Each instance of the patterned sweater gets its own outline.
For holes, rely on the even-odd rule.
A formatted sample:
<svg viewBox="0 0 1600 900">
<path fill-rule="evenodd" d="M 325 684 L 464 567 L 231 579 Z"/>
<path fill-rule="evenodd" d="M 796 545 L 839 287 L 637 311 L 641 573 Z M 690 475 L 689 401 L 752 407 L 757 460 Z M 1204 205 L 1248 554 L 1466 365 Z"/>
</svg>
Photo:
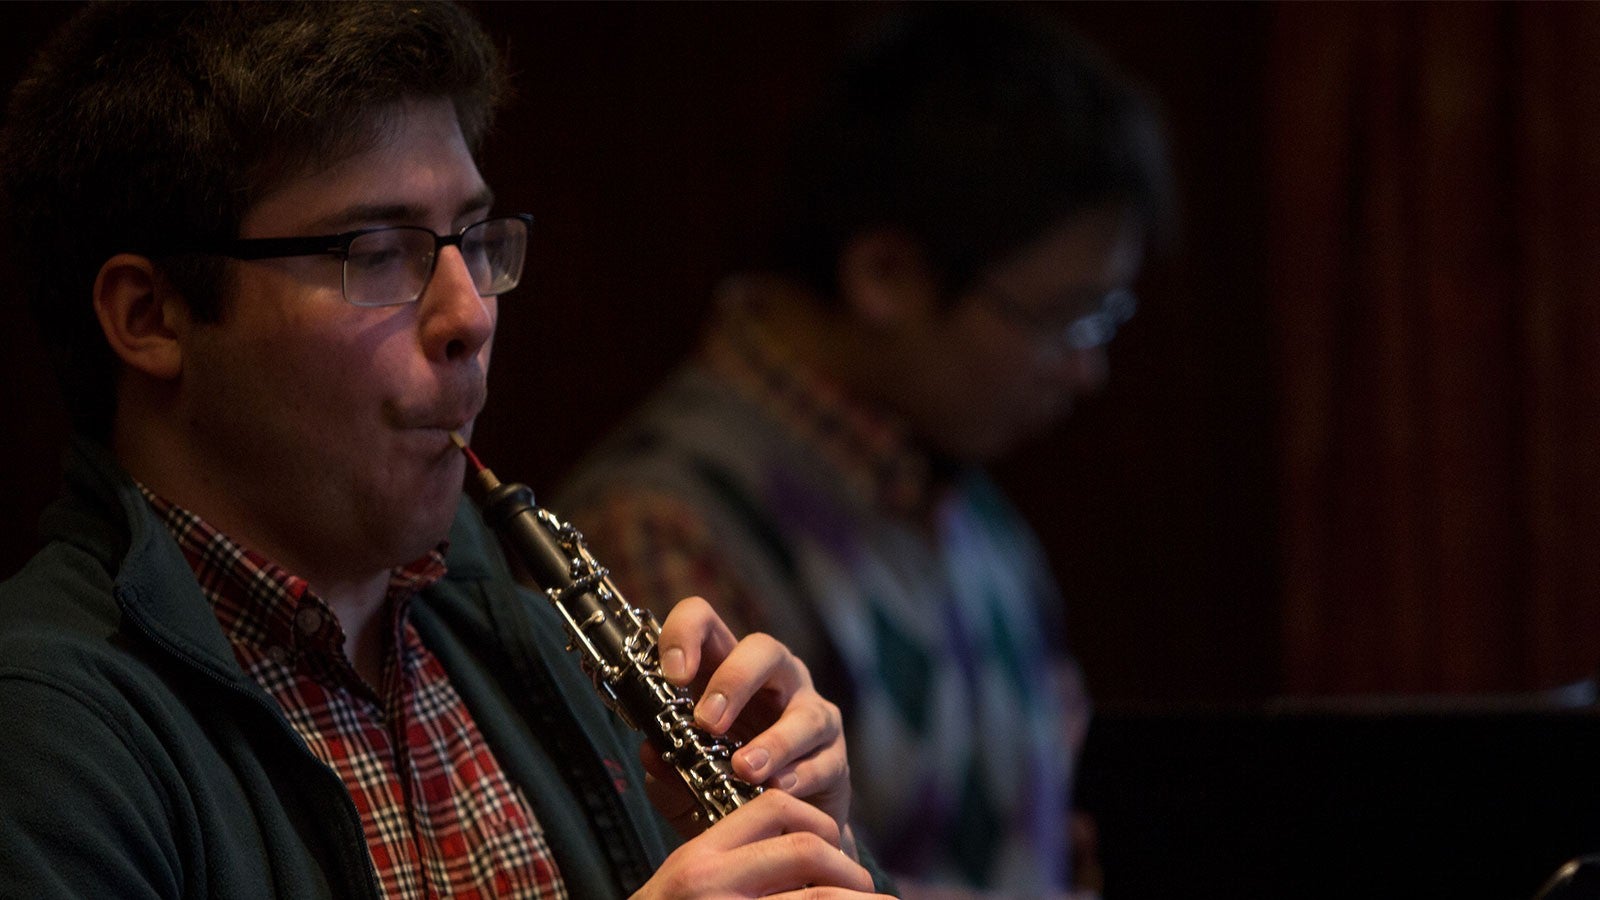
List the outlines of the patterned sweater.
<svg viewBox="0 0 1600 900">
<path fill-rule="evenodd" d="M 1060 597 L 1034 536 L 988 478 L 971 468 L 942 474 L 893 418 L 857 404 L 826 380 L 801 368 L 732 317 L 714 326 L 702 351 L 582 465 L 551 507 L 579 526 L 631 601 L 661 611 L 685 595 L 704 595 L 736 629 L 771 632 L 806 659 L 822 692 L 845 708 L 858 822 L 866 840 L 905 890 L 923 882 L 985 888 L 1018 898 L 1063 892 L 1069 882 L 1067 822 L 1074 752 L 1087 726 L 1088 706 L 1076 669 L 1059 640 Z"/>
</svg>

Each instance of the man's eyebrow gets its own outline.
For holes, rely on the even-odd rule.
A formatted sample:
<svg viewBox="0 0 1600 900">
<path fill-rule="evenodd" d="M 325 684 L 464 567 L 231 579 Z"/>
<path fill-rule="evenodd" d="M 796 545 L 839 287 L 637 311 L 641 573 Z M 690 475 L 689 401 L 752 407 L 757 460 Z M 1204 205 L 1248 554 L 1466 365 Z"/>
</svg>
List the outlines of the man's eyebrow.
<svg viewBox="0 0 1600 900">
<path fill-rule="evenodd" d="M 395 203 L 391 204 L 360 204 L 344 208 L 311 224 L 311 228 L 321 231 L 340 232 L 354 229 L 365 224 L 418 222 L 427 218 L 432 211 L 414 204 Z M 459 218 L 471 212 L 490 209 L 494 200 L 493 192 L 486 188 L 460 205 L 453 218 Z"/>
</svg>

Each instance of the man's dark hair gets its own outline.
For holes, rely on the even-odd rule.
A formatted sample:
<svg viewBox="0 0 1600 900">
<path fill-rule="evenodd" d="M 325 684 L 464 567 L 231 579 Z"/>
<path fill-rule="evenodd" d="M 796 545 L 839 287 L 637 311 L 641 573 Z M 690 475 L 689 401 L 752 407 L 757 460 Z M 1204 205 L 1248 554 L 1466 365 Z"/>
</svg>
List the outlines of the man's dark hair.
<svg viewBox="0 0 1600 900">
<path fill-rule="evenodd" d="M 837 295 L 837 261 L 851 238 L 877 226 L 903 229 L 920 243 L 948 291 L 965 287 L 987 266 L 1022 248 L 1073 214 L 1106 203 L 1125 203 L 1141 216 L 1146 230 L 1158 230 L 1170 215 L 1170 182 L 1158 119 L 1143 96 L 1090 50 L 1050 21 L 993 6 L 939 3 L 914 6 L 891 18 L 851 55 L 793 140 L 779 199 L 779 220 L 764 263 L 803 282 L 831 302 Z"/>
<path fill-rule="evenodd" d="M 498 54 L 474 19 L 456 5 L 430 2 L 104 3 L 84 8 L 42 49 L 12 94 L 0 140 L 0 187 L 15 265 L 43 336 L 52 351 L 75 427 L 102 439 L 110 432 L 117 362 L 103 339 L 89 299 L 102 262 L 119 252 L 143 253 L 204 238 L 235 237 L 244 215 L 259 198 L 284 182 L 370 148 L 388 124 L 377 116 L 405 98 L 452 98 L 467 144 L 475 153 L 501 99 L 505 81 Z M 199 320 L 214 321 L 223 314 L 223 262 L 213 258 L 179 257 L 157 262 Z"/>
</svg>

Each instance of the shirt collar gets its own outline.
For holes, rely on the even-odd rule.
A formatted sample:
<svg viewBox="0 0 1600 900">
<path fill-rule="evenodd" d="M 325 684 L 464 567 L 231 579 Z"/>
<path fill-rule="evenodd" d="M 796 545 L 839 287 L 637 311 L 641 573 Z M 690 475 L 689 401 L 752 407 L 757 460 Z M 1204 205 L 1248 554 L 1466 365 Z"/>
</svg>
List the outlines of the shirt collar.
<svg viewBox="0 0 1600 900">
<path fill-rule="evenodd" d="M 192 512 L 163 499 L 141 484 L 137 485 L 180 548 L 231 643 L 271 657 L 308 654 L 326 661 L 344 661 L 344 634 L 335 614 L 309 587 L 308 583 L 265 557 L 237 543 Z M 445 575 L 444 543 L 424 556 L 391 572 L 386 598 L 396 622 L 404 621 L 412 597 Z"/>
<path fill-rule="evenodd" d="M 909 427 L 900 417 L 851 396 L 839 382 L 795 360 L 781 344 L 765 333 L 749 309 L 748 289 L 735 279 L 720 287 L 717 308 L 700 351 L 703 364 L 820 453 L 840 471 L 850 489 L 872 503 L 897 514 L 919 517 L 929 516 L 945 492 L 931 455 L 913 440 Z"/>
</svg>

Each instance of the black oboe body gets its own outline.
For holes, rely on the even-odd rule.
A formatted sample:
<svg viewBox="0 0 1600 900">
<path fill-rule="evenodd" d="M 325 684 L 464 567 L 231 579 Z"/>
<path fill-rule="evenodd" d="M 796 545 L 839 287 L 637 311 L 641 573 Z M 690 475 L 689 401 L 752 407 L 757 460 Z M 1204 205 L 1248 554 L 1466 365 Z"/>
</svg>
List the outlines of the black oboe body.
<svg viewBox="0 0 1600 900">
<path fill-rule="evenodd" d="M 699 804 L 699 814 L 708 824 L 722 818 L 760 792 L 733 774 L 731 761 L 736 742 L 711 735 L 693 723 L 693 698 L 662 675 L 659 660 L 659 627 L 652 614 L 629 604 L 588 550 L 579 531 L 536 505 L 531 489 L 521 484 L 500 482 L 456 435 L 451 435 L 470 461 L 470 492 L 520 572 L 516 577 L 548 598 L 563 621 L 570 647 L 606 704 L 636 730 L 672 765 Z"/>
</svg>

